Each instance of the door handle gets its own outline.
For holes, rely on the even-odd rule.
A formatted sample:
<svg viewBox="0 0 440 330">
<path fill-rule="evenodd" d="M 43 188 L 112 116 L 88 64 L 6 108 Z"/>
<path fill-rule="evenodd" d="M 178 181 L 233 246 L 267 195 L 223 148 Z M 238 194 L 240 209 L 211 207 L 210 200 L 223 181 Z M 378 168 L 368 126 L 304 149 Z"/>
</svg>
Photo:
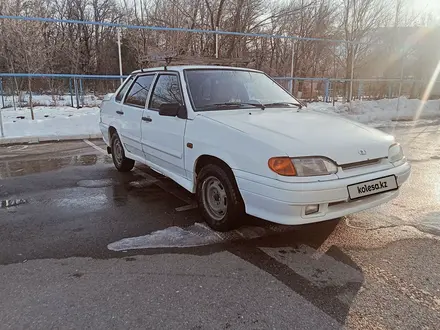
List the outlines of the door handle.
<svg viewBox="0 0 440 330">
<path fill-rule="evenodd" d="M 122 111 L 116 111 L 117 114 L 122 115 L 125 113 Z"/>
<path fill-rule="evenodd" d="M 152 119 L 149 117 L 142 117 L 142 120 L 146 122 L 152 122 Z"/>
</svg>

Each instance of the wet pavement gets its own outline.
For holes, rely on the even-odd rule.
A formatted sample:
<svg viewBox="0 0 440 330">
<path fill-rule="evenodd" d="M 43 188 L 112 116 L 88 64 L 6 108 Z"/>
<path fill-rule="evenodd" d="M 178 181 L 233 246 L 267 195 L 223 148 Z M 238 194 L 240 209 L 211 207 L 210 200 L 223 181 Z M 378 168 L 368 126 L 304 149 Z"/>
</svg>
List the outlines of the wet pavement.
<svg viewBox="0 0 440 330">
<path fill-rule="evenodd" d="M 0 147 L 0 329 L 82 328 L 105 329 L 137 328 L 150 329 L 340 329 L 436 329 L 440 323 L 440 267 L 437 262 L 440 248 L 440 125 L 415 126 L 405 125 L 391 130 L 402 144 L 413 167 L 412 176 L 397 199 L 385 205 L 341 219 L 311 225 L 292 227 L 274 225 L 251 217 L 244 218 L 242 228 L 229 233 L 215 233 L 204 225 L 190 195 L 171 181 L 140 165 L 128 174 L 117 173 L 106 153 L 103 141 L 82 141 Z"/>
</svg>

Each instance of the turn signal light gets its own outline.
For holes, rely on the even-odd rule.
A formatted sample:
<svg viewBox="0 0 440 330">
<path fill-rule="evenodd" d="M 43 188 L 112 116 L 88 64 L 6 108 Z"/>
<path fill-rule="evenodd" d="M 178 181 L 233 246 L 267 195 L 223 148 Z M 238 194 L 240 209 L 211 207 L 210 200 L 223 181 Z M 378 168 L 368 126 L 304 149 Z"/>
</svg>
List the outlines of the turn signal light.
<svg viewBox="0 0 440 330">
<path fill-rule="evenodd" d="M 296 176 L 297 174 L 294 166 L 290 158 L 288 157 L 275 157 L 269 159 L 268 164 L 269 168 L 276 173 L 283 176 Z"/>
</svg>

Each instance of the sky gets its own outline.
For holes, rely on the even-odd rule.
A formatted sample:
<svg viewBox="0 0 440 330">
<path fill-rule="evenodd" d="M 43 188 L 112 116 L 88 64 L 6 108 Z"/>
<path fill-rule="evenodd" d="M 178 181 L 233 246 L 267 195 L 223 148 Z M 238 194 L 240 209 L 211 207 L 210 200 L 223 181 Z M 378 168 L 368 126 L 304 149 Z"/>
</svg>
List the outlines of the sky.
<svg viewBox="0 0 440 330">
<path fill-rule="evenodd" d="M 408 1 L 408 5 L 414 9 L 415 10 L 423 10 L 421 11 L 428 10 L 438 10 L 440 15 L 440 0 L 406 0 Z"/>
<path fill-rule="evenodd" d="M 404 0 L 404 9 L 410 16 L 408 17 L 417 17 L 417 21 L 423 25 L 426 24 L 429 26 L 435 25 L 436 26 L 440 24 L 440 0 Z"/>
</svg>

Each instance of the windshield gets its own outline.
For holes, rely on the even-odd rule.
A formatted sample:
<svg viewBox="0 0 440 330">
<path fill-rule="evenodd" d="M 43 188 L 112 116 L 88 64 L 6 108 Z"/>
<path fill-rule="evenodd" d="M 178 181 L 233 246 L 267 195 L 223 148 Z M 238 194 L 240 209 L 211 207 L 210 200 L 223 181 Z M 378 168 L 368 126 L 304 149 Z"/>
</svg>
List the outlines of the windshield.
<svg viewBox="0 0 440 330">
<path fill-rule="evenodd" d="M 300 103 L 270 78 L 264 74 L 259 72 L 222 69 L 200 69 L 192 70 L 185 70 L 186 81 L 189 88 L 189 92 L 193 103 L 194 111 L 225 110 L 245 108 L 259 107 L 264 110 L 267 107 L 281 107 L 300 106 Z"/>
</svg>

